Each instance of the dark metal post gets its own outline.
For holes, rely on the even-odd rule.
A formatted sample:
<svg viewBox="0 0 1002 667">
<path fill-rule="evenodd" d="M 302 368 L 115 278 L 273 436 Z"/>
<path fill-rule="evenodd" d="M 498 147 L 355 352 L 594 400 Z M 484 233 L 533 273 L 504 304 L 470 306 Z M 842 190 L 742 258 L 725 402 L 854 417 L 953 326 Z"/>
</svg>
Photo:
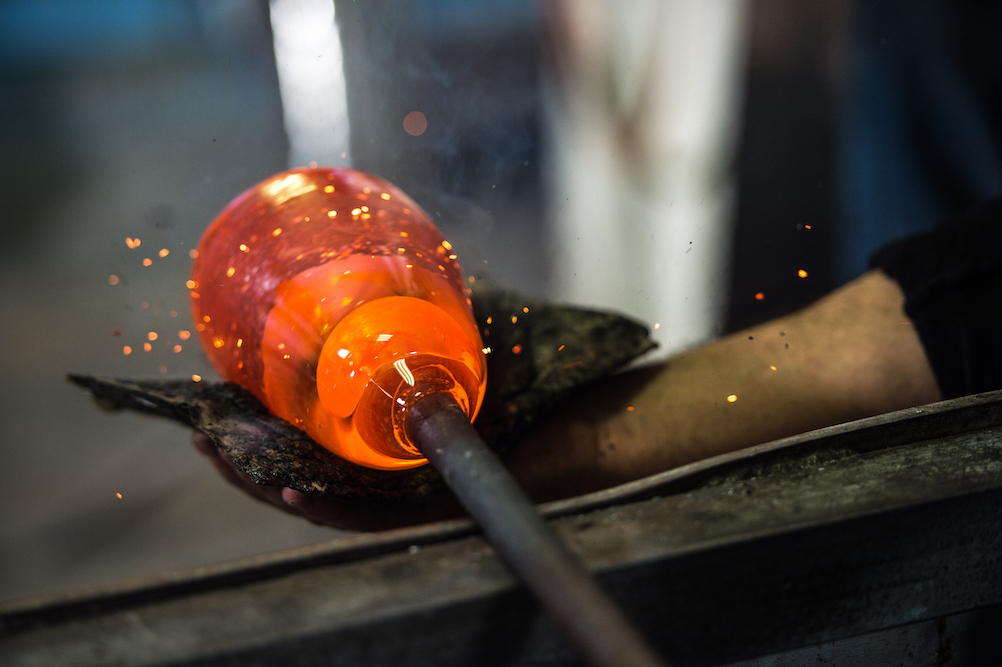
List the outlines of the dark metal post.
<svg viewBox="0 0 1002 667">
<path fill-rule="evenodd" d="M 496 456 L 480 438 L 459 406 L 446 394 L 435 394 L 418 401 L 410 410 L 406 424 L 408 434 L 443 477 L 450 488 L 484 532 L 505 563 L 530 590 L 583 658 L 596 667 L 656 667 L 663 664 L 575 557 L 567 549 L 541 517 L 525 493 Z"/>
</svg>

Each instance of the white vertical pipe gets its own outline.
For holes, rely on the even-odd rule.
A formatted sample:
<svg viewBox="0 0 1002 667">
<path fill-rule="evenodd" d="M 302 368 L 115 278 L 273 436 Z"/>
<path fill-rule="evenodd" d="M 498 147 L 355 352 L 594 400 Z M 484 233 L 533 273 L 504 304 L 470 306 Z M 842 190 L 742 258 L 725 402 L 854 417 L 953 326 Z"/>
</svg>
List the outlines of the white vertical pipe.
<svg viewBox="0 0 1002 667">
<path fill-rule="evenodd" d="M 325 165 L 349 165 L 349 131 L 342 49 L 335 22 L 334 0 L 270 0 L 270 13 L 273 33 L 275 57 L 286 130 L 290 145 L 289 166 L 303 166 L 313 163 Z"/>
</svg>

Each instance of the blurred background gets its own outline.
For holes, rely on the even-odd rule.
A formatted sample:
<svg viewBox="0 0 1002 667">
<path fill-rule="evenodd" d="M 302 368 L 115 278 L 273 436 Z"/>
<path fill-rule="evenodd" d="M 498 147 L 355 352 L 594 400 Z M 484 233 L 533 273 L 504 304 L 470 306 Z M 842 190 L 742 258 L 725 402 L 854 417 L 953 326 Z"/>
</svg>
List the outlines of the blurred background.
<svg viewBox="0 0 1002 667">
<path fill-rule="evenodd" d="M 0 4 L 0 336 L 0 601 L 170 570 L 331 539 L 341 535 L 286 516 L 231 490 L 191 448 L 186 429 L 139 415 L 102 413 L 64 378 L 67 372 L 130 377 L 214 377 L 190 331 L 185 282 L 200 232 L 233 196 L 276 171 L 309 163 L 349 165 L 381 175 L 409 192 L 440 224 L 467 272 L 537 297 L 620 311 L 652 325 L 661 356 L 803 306 L 865 270 L 867 257 L 877 246 L 1002 191 L 998 122 L 1002 115 L 999 9 L 991 2 L 731 0 L 366 0 L 7 0 Z"/>
</svg>

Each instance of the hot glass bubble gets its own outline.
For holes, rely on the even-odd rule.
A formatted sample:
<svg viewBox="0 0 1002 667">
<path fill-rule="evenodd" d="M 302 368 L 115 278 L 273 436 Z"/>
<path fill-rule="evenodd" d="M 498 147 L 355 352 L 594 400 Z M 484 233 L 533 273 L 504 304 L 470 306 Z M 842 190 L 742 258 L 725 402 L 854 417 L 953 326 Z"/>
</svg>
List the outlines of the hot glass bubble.
<svg viewBox="0 0 1002 667">
<path fill-rule="evenodd" d="M 421 465 L 427 461 L 408 439 L 403 424 L 409 405 L 428 393 L 449 392 L 472 420 L 480 407 L 486 384 L 486 361 L 456 255 L 426 215 L 403 191 L 380 179 L 348 168 L 296 169 L 273 176 L 242 193 L 221 212 L 202 237 L 192 271 L 191 306 L 202 345 L 223 379 L 242 385 L 256 395 L 272 412 L 302 429 L 322 445 L 345 459 L 376 469 L 402 469 Z"/>
</svg>

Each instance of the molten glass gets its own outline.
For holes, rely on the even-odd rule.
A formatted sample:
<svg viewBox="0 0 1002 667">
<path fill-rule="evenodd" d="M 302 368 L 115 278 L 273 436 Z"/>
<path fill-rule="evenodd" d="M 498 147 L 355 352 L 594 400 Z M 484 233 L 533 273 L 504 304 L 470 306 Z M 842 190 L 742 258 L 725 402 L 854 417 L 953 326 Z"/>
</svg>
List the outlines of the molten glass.
<svg viewBox="0 0 1002 667">
<path fill-rule="evenodd" d="M 380 179 L 348 168 L 298 169 L 276 175 L 247 190 L 227 206 L 206 231 L 200 243 L 189 284 L 192 309 L 202 345 L 221 376 L 250 390 L 274 413 L 307 432 L 315 440 L 345 459 L 376 469 L 402 469 L 422 465 L 427 461 L 405 434 L 404 419 L 414 401 L 433 392 L 450 392 L 472 421 L 481 405 L 486 383 L 486 361 L 457 258 L 424 212 L 398 188 Z"/>
</svg>

